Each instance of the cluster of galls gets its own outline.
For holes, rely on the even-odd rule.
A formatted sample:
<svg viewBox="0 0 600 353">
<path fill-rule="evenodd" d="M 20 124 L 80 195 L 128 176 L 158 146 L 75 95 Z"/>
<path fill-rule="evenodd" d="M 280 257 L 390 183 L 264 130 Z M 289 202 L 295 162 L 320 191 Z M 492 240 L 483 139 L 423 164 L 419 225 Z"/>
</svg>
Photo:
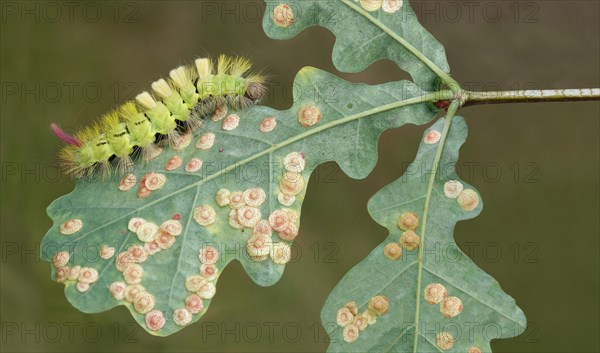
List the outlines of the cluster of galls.
<svg viewBox="0 0 600 353">
<path fill-rule="evenodd" d="M 440 312 L 444 317 L 449 318 L 455 317 L 461 313 L 463 309 L 462 300 L 454 296 L 447 296 L 447 290 L 444 285 L 437 283 L 433 283 L 426 286 L 424 290 L 424 299 L 428 304 L 435 305 L 439 305 Z M 441 332 L 436 337 L 436 345 L 443 350 L 449 350 L 454 345 L 454 338 L 449 332 Z M 473 353 L 477 351 L 471 351 L 477 347 L 473 347 L 468 352 Z"/>
<path fill-rule="evenodd" d="M 419 224 L 419 216 L 414 212 L 405 212 L 398 218 L 397 225 L 403 232 L 398 242 L 387 244 L 384 249 L 384 255 L 391 260 L 397 260 L 401 258 L 402 254 L 402 247 L 409 251 L 416 251 L 420 245 L 421 241 L 420 237 L 415 232 Z"/>
<path fill-rule="evenodd" d="M 365 330 L 370 325 L 374 325 L 376 322 L 378 317 L 387 313 L 389 309 L 389 303 L 387 297 L 383 296 L 375 296 L 370 299 L 367 310 L 359 314 L 359 308 L 355 302 L 347 302 L 342 308 L 337 311 L 336 320 L 339 326 L 343 327 L 343 340 L 349 343 L 355 342 L 359 338 L 360 332 Z"/>
<path fill-rule="evenodd" d="M 182 224 L 177 220 L 167 220 L 159 226 L 142 218 L 131 218 L 128 223 L 128 229 L 136 235 L 138 239 L 144 243 L 143 245 L 137 244 L 132 245 L 124 252 L 119 253 L 115 260 L 115 266 L 122 274 L 124 281 L 113 282 L 109 287 L 110 292 L 116 300 L 124 300 L 133 305 L 134 310 L 140 314 L 144 314 L 147 328 L 154 331 L 160 330 L 165 324 L 166 320 L 162 311 L 155 309 L 157 299 L 141 284 L 144 273 L 144 269 L 141 264 L 147 261 L 149 257 L 154 255 L 161 251 L 171 248 L 182 231 Z"/>
<path fill-rule="evenodd" d="M 96 269 L 88 267 L 82 267 L 78 265 L 71 266 L 67 266 L 70 260 L 70 254 L 66 251 L 58 251 L 53 258 L 53 264 L 56 268 L 56 282 L 63 283 L 75 282 L 77 290 L 80 292 L 85 292 L 89 290 L 91 284 L 95 283 L 98 279 L 98 273 Z"/>
</svg>

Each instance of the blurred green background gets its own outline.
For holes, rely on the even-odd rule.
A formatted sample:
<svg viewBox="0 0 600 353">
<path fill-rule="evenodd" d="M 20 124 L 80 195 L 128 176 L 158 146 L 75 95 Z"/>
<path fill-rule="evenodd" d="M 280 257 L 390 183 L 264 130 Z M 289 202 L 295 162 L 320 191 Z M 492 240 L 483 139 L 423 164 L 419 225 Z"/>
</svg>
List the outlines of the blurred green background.
<svg viewBox="0 0 600 353">
<path fill-rule="evenodd" d="M 243 54 L 252 58 L 257 68 L 266 68 L 271 78 L 271 96 L 265 104 L 281 109 L 290 107 L 290 83 L 299 69 L 310 64 L 356 82 L 379 83 L 409 77 L 388 61 L 379 62 L 360 74 L 339 74 L 330 61 L 335 36 L 321 28 L 311 28 L 290 41 L 269 40 L 261 29 L 262 1 L 23 2 L 3 1 L 1 29 L 1 234 L 2 238 L 1 293 L 2 351 L 27 352 L 135 352 L 139 351 L 320 352 L 327 350 L 326 333 L 319 323 L 319 312 L 327 296 L 342 276 L 386 237 L 386 230 L 373 222 L 366 212 L 366 201 L 380 188 L 398 178 L 414 156 L 424 127 L 410 126 L 386 132 L 380 142 L 380 159 L 374 172 L 366 180 L 350 180 L 331 163 L 319 168 L 311 181 L 303 211 L 299 242 L 304 256 L 288 267 L 280 283 L 264 289 L 250 282 L 239 265 L 228 266 L 219 282 L 217 295 L 203 320 L 168 338 L 154 338 L 137 327 L 123 306 L 101 314 L 84 314 L 71 307 L 63 295 L 62 286 L 50 280 L 50 264 L 38 261 L 39 242 L 51 223 L 44 210 L 52 200 L 72 190 L 74 183 L 56 173 L 55 157 L 60 145 L 47 128 L 54 120 L 69 131 L 85 124 L 141 90 L 179 64 L 205 54 Z M 479 266 L 492 275 L 526 313 L 530 326 L 520 337 L 492 342 L 496 352 L 599 352 L 599 102 L 573 103 L 520 104 L 470 107 L 462 111 L 470 127 L 470 138 L 462 150 L 460 167 L 463 178 L 477 187 L 486 204 L 479 218 L 457 225 L 455 239 Z M 413 3 L 424 24 L 445 46 L 454 77 L 470 89 L 567 88 L 600 86 L 599 1 L 540 1 L 458 2 L 425 1 Z"/>
</svg>

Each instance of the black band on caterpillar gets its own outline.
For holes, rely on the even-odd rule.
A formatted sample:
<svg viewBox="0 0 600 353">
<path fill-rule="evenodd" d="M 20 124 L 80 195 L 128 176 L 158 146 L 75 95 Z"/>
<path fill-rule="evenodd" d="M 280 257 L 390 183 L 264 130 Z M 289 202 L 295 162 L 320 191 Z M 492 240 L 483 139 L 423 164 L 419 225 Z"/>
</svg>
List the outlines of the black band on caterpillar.
<svg viewBox="0 0 600 353">
<path fill-rule="evenodd" d="M 181 66 L 171 71 L 169 81 L 161 79 L 151 84 L 154 96 L 147 92 L 140 93 L 135 100 L 124 104 L 114 111 L 103 116 L 99 122 L 78 132 L 74 136 L 64 133 L 56 124 L 52 124 L 51 128 L 55 135 L 68 144 L 60 153 L 60 160 L 66 172 L 77 178 L 93 175 L 98 169 L 104 175 L 108 175 L 114 165 L 120 173 L 129 170 L 133 165 L 132 156 L 139 153 L 144 161 L 154 158 L 159 150 L 158 144 L 165 137 L 172 147 L 183 133 L 192 132 L 199 128 L 206 116 L 212 115 L 218 108 L 227 105 L 235 109 L 242 109 L 249 105 L 258 103 L 265 93 L 264 78 L 261 74 L 250 74 L 251 64 L 246 58 L 232 58 L 221 55 L 215 63 L 209 59 L 197 59 L 194 67 Z"/>
</svg>

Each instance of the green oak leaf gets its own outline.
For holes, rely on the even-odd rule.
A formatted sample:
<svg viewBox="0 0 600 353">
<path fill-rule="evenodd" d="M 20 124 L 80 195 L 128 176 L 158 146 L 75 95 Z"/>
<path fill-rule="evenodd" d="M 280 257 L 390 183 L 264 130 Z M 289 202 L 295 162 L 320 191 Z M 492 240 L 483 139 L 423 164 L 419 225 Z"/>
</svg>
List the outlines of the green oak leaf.
<svg viewBox="0 0 600 353">
<path fill-rule="evenodd" d="M 167 336 L 198 320 L 209 306 L 215 280 L 229 262 L 237 260 L 256 283 L 265 287 L 276 283 L 283 273 L 286 251 L 297 232 L 299 214 L 310 174 L 318 164 L 334 160 L 351 178 L 364 178 L 371 172 L 377 162 L 377 141 L 384 130 L 408 124 L 425 124 L 437 114 L 425 103 L 440 94 L 423 92 L 413 83 L 404 80 L 375 86 L 348 83 L 328 73 L 312 68 L 305 68 L 298 73 L 294 87 L 294 104 L 289 110 L 281 111 L 261 106 L 221 115 L 222 120 L 208 119 L 186 147 L 183 143 L 179 149 L 166 148 L 152 163 L 136 165 L 132 173 L 136 180 L 115 176 L 105 181 L 79 180 L 73 192 L 54 201 L 47 210 L 54 223 L 42 241 L 42 259 L 54 262 L 52 277 L 64 282 L 66 297 L 75 307 L 84 312 L 101 312 L 119 305 L 128 307 L 136 321 L 154 335 Z M 268 220 L 275 212 L 280 229 L 266 242 L 254 242 L 259 250 L 274 249 L 272 258 L 258 251 L 252 259 L 246 251 L 248 241 L 256 238 L 252 226 L 259 219 Z M 233 208 L 217 205 L 216 195 L 221 188 L 229 190 L 231 205 L 241 207 L 237 192 L 255 189 L 245 200 L 248 208 L 236 212 L 245 216 L 246 228 L 236 229 L 228 222 Z M 220 255 L 214 267 L 200 251 L 217 250 Z M 196 297 L 190 298 L 195 292 L 204 300 L 201 311 Z M 139 247 L 147 247 L 151 254 L 144 260 L 144 252 Z M 121 298 L 124 286 L 130 301 Z M 154 297 L 153 314 L 144 314 L 151 306 Z M 203 161 L 201 168 L 193 172 L 199 161 Z M 264 191 L 264 202 L 260 202 L 260 190 Z M 281 189 L 295 197 L 283 196 Z M 154 254 L 157 245 L 164 249 Z M 140 279 L 142 288 L 134 286 Z M 167 222 L 161 231 L 155 229 Z M 234 128 L 238 116 L 240 125 Z M 185 282 L 191 278 L 189 289 Z M 151 322 L 147 328 L 146 315 Z M 182 308 L 193 314 L 191 318 Z"/>
<path fill-rule="evenodd" d="M 449 69 L 444 48 L 432 35 L 421 26 L 408 1 L 372 0 L 363 1 L 343 0 L 312 1 L 302 0 L 266 0 L 267 8 L 263 20 L 263 28 L 268 36 L 275 39 L 290 39 L 309 27 L 318 25 L 329 29 L 337 38 L 333 51 L 333 62 L 337 69 L 344 72 L 361 72 L 375 62 L 382 59 L 391 59 L 401 68 L 411 74 L 413 80 L 426 90 L 430 90 L 436 86 L 438 76 L 435 71 L 448 73 Z"/>
<path fill-rule="evenodd" d="M 466 353 L 491 352 L 490 339 L 517 336 L 524 330 L 526 323 L 525 315 L 516 305 L 514 299 L 503 292 L 496 280 L 481 270 L 460 250 L 453 237 L 453 230 L 458 221 L 474 218 L 481 212 L 482 204 L 476 191 L 458 178 L 455 170 L 459 149 L 467 137 L 467 128 L 463 118 L 455 117 L 449 131 L 432 188 L 428 187 L 437 151 L 443 140 L 438 141 L 447 119 L 442 118 L 426 132 L 415 160 L 401 178 L 383 188 L 369 200 L 368 209 L 374 220 L 390 231 L 388 238 L 350 271 L 346 274 L 327 299 L 321 314 L 322 322 L 331 333 L 330 352 L 458 352 Z M 353 326 L 360 326 L 364 317 L 376 318 L 375 322 L 358 331 Z M 388 313 L 377 314 L 382 302 L 381 297 L 387 298 Z M 357 303 L 348 305 L 349 310 L 358 314 L 353 318 L 344 307 L 350 302 Z M 419 244 L 413 239 L 415 234 L 420 237 Z M 402 255 L 398 258 L 398 246 Z"/>
</svg>

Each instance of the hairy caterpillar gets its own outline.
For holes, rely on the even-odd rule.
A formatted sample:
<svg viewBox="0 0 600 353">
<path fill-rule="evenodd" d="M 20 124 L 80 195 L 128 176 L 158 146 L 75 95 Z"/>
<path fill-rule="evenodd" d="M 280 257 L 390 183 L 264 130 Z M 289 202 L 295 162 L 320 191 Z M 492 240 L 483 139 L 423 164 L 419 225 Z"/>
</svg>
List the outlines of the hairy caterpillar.
<svg viewBox="0 0 600 353">
<path fill-rule="evenodd" d="M 51 124 L 51 129 L 57 137 L 68 144 L 61 150 L 59 158 L 65 172 L 77 178 L 92 176 L 98 169 L 104 177 L 109 174 L 113 165 L 120 173 L 129 170 L 133 167 L 133 156 L 140 154 L 143 161 L 151 160 L 157 153 L 158 145 L 165 137 L 172 146 L 179 138 L 181 134 L 198 130 L 207 114 L 211 114 L 219 107 L 227 105 L 235 109 L 241 109 L 249 105 L 258 103 L 265 93 L 264 78 L 261 74 L 250 74 L 251 64 L 247 59 L 239 57 L 233 59 L 222 54 L 216 62 L 206 58 L 196 59 L 195 67 L 181 66 L 171 71 L 168 80 L 161 79 L 152 83 L 153 94 L 144 92 L 136 96 L 135 101 L 126 102 L 115 110 L 101 117 L 99 121 L 73 135 L 67 134 L 55 124 Z"/>
</svg>

